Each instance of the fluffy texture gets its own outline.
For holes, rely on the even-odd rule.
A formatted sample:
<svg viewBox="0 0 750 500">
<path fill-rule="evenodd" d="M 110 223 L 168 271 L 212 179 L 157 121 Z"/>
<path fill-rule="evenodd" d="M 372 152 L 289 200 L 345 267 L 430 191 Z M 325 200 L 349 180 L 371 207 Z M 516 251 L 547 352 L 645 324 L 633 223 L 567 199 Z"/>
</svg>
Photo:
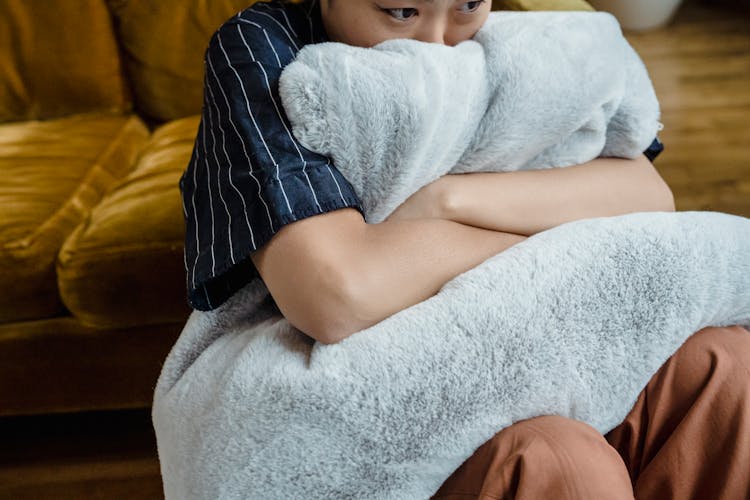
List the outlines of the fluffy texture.
<svg viewBox="0 0 750 500">
<path fill-rule="evenodd" d="M 273 498 L 427 499 L 482 444 L 513 422 L 551 413 L 584 421 L 604 434 L 623 420 L 650 378 L 690 335 L 707 326 L 750 325 L 750 219 L 717 212 L 645 212 L 575 221 L 536 234 L 447 282 L 435 296 L 401 311 L 333 346 L 315 342 L 284 319 L 261 280 L 254 280 L 214 311 L 194 311 L 165 361 L 155 389 L 152 412 L 165 494 L 167 500 Z M 472 113 L 475 97 L 458 106 L 453 137 L 430 111 L 451 109 L 455 101 L 448 80 L 433 79 L 431 93 L 417 91 L 416 117 L 386 101 L 399 93 L 374 71 L 387 96 L 381 110 L 366 118 L 372 127 L 369 142 L 347 121 L 335 124 L 328 152 L 338 159 L 350 154 L 373 170 L 351 179 L 358 192 L 374 191 L 387 200 L 382 206 L 394 208 L 437 172 L 435 165 L 468 152 L 478 159 L 503 151 L 503 141 L 489 144 L 492 134 L 476 138 L 462 127 L 470 115 L 480 122 L 490 115 Z M 571 158 L 572 147 L 550 146 L 536 137 L 536 129 L 518 124 L 526 137 L 504 137 L 524 158 Z M 524 114 L 524 104 L 508 102 L 517 108 L 517 118 L 543 126 L 541 103 Z M 444 60 L 447 67 L 483 57 L 477 45 L 467 45 L 468 55 Z M 622 110 L 623 124 L 635 117 L 633 106 L 595 104 L 594 110 Z M 404 154 L 412 171 L 392 170 L 390 150 Z M 607 121 L 592 120 L 591 137 L 602 139 Z M 464 75 L 463 89 L 481 89 L 481 80 Z M 418 59 L 413 64 L 441 73 L 440 64 Z M 351 120 L 344 105 L 327 119 Z M 461 52 L 434 45 L 433 49 L 449 58 Z M 582 121 L 569 125 L 583 143 Z M 445 134 L 429 148 L 424 141 L 432 134 Z M 393 67 L 405 69 L 409 59 L 394 58 Z M 378 106 L 377 96 L 363 94 L 369 105 Z M 650 130 L 638 143 L 633 152 L 646 146 Z M 375 49 L 371 57 L 384 63 L 387 57 Z M 313 99 L 327 114 L 330 103 Z M 408 132 L 392 133 L 395 125 L 408 128 Z M 364 74 L 353 73 L 347 87 Z M 516 161 L 511 149 L 503 161 Z M 539 150 L 527 151 L 527 141 Z"/>
<path fill-rule="evenodd" d="M 635 158 L 647 148 L 661 128 L 659 104 L 645 66 L 623 35 L 615 17 L 605 12 L 498 12 L 491 12 L 487 21 L 474 37 L 453 47 L 407 39 L 391 39 L 367 49 L 334 42 L 306 45 L 280 75 L 279 92 L 295 136 L 307 148 L 330 156 L 339 170 L 351 181 L 362 201 L 369 224 L 381 222 L 414 191 L 446 174 L 476 171 L 506 171 L 578 165 L 600 156 Z"/>
<path fill-rule="evenodd" d="M 750 219 L 714 212 L 656 212 L 574 221 L 537 234 L 446 283 L 438 294 L 334 345 L 316 343 L 293 327 L 274 307 L 264 286 L 257 279 L 213 312 L 194 311 L 166 360 L 155 390 L 153 417 L 166 499 L 345 498 L 370 499 L 427 499 L 483 443 L 512 422 L 545 414 L 558 414 L 586 422 L 605 434 L 624 419 L 648 380 L 691 334 L 706 326 L 724 326 L 750 323 Z"/>
</svg>

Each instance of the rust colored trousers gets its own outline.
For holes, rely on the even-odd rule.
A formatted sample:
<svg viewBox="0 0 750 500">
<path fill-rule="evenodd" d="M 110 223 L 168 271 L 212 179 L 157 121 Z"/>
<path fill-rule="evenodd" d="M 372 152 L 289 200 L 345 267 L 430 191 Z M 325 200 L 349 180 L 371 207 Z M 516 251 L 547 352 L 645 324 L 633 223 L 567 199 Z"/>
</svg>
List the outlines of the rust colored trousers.
<svg viewBox="0 0 750 500">
<path fill-rule="evenodd" d="M 519 421 L 503 429 L 477 449 L 442 485 L 432 498 L 447 500 L 498 500 L 502 499 L 535 500 L 615 500 L 626 499 L 655 500 L 750 500 L 750 332 L 741 326 L 703 328 L 691 335 L 649 381 L 624 421 L 605 435 L 581 421 L 555 415 L 545 415 Z"/>
</svg>

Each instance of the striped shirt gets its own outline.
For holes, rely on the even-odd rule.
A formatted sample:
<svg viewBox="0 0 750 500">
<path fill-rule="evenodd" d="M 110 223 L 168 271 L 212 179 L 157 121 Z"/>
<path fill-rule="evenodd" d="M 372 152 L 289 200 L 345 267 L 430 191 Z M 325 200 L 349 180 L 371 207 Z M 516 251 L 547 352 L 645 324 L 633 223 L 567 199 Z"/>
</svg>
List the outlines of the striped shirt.
<svg viewBox="0 0 750 500">
<path fill-rule="evenodd" d="M 297 4 L 288 4 L 278 0 L 256 3 L 224 22 L 212 36 L 204 56 L 204 99 L 201 118 L 190 162 L 180 180 L 186 231 L 184 258 L 189 306 L 204 311 L 216 308 L 247 283 L 260 276 L 249 256 L 251 252 L 263 246 L 283 225 L 314 215 L 350 206 L 364 214 L 361 202 L 351 185 L 327 157 L 308 150 L 294 138 L 278 92 L 278 81 L 284 67 L 292 61 L 303 45 L 328 41 L 320 15 L 318 0 L 307 0 Z"/>
<path fill-rule="evenodd" d="M 364 216 L 363 207 L 353 188 L 328 157 L 306 149 L 293 135 L 278 92 L 278 83 L 282 70 L 305 44 L 329 41 L 322 22 L 319 0 L 307 0 L 294 4 L 271 0 L 255 3 L 224 22 L 212 36 L 204 55 L 204 99 L 199 126 L 190 160 L 179 181 L 186 229 L 184 256 L 188 304 L 195 309 L 205 311 L 215 309 L 242 287 L 260 276 L 249 255 L 269 241 L 284 225 L 311 216 L 346 207 L 356 208 Z M 664 148 L 656 138 L 645 154 L 652 160 Z"/>
</svg>

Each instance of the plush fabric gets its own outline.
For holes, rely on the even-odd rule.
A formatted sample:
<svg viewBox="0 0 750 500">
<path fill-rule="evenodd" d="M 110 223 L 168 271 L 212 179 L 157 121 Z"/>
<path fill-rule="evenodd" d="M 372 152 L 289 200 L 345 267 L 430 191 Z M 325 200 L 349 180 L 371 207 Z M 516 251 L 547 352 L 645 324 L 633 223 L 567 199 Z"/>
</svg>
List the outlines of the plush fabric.
<svg viewBox="0 0 750 500">
<path fill-rule="evenodd" d="M 65 311 L 58 296 L 55 274 L 55 258 L 64 240 L 83 219 L 87 213 L 116 182 L 131 170 L 138 152 L 147 141 L 148 131 L 140 119 L 134 116 L 88 114 L 48 121 L 30 121 L 0 125 L 0 171 L 4 173 L 0 188 L 0 269 L 0 288 L 11 291 L 0 303 L 0 322 L 49 317 Z"/>
<path fill-rule="evenodd" d="M 332 345 L 317 343 L 286 321 L 260 280 L 253 281 L 214 311 L 193 311 L 165 362 L 155 390 L 152 414 L 166 499 L 237 498 L 328 498 L 427 499 L 481 445 L 512 422 L 553 413 L 583 421 L 605 434 L 625 418 L 646 383 L 689 336 L 707 326 L 750 325 L 750 219 L 717 212 L 643 212 L 575 221 L 536 234 L 448 281 L 436 294 Z M 565 77 L 572 68 L 588 79 L 593 75 L 570 48 L 563 62 L 551 48 L 573 38 L 584 56 L 593 56 L 592 40 L 607 46 L 614 41 L 596 28 L 594 19 L 615 19 L 605 14 L 575 13 L 534 15 L 503 12 L 502 18 L 522 22 L 523 30 L 501 29 L 497 32 L 526 43 L 504 48 L 512 59 L 540 49 L 560 81 L 540 78 L 550 89 L 502 102 L 521 111 L 508 123 L 487 124 L 476 149 L 466 127 L 497 115 L 482 109 L 530 84 L 521 72 L 503 80 L 502 91 L 479 104 L 478 119 L 466 120 L 444 102 L 451 97 L 465 107 L 440 74 L 441 64 L 426 65 L 416 56 L 409 68 L 432 85 L 431 91 L 407 84 L 416 107 L 396 98 L 408 119 L 394 122 L 388 89 L 401 88 L 382 65 L 372 64 L 387 76 L 371 82 L 381 93 L 347 93 L 343 84 L 335 98 L 372 108 L 367 128 L 357 121 L 363 114 L 335 113 L 334 133 L 350 131 L 345 140 L 329 140 L 330 154 L 370 169 L 367 176 L 350 177 L 357 193 L 375 192 L 388 201 L 410 196 L 434 173 L 432 159 L 484 150 L 478 165 L 505 165 L 508 158 L 543 159 L 529 168 L 566 168 L 571 148 L 555 147 L 581 126 L 577 144 L 602 147 L 627 144 L 642 131 L 627 132 L 629 119 L 612 120 L 612 141 L 604 144 L 606 116 L 622 104 L 628 112 L 635 110 L 624 96 L 646 92 L 649 85 L 626 86 L 624 78 L 591 80 L 586 90 Z M 325 50 L 340 55 L 336 43 L 309 49 L 329 83 L 340 79 L 322 63 Z M 302 118 L 314 123 L 333 101 L 312 91 L 315 108 Z M 366 219 L 378 222 L 397 203 L 365 204 Z M 362 73 L 348 61 L 343 64 L 352 86 L 375 73 Z M 476 73 L 462 70 L 462 89 L 476 97 Z M 431 45 L 442 62 L 455 70 L 448 48 Z M 388 167 L 405 155 L 401 176 Z M 655 128 L 654 104 L 642 106 Z M 422 161 L 412 161 L 412 152 L 429 151 Z M 388 46 L 418 46 L 404 39 Z M 519 134 L 507 138 L 506 124 Z M 402 61 L 392 60 L 397 75 Z M 367 57 L 377 58 L 377 50 L 368 50 Z M 569 100 L 580 99 L 571 112 Z M 591 25 L 575 23 L 587 17 Z"/>
<path fill-rule="evenodd" d="M 168 123 L 156 130 L 143 150 L 135 169 L 99 203 L 66 241 L 60 252 L 57 269 L 61 297 L 68 309 L 85 324 L 101 327 L 123 327 L 184 321 L 190 312 L 185 295 L 186 286 L 183 260 L 184 222 L 178 184 L 180 176 L 189 160 L 201 116 L 197 115 Z"/>
<path fill-rule="evenodd" d="M 131 108 L 130 92 L 123 77 L 117 45 L 107 7 L 103 0 L 68 0 L 46 1 L 7 0 L 0 3 L 0 101 L 0 122 L 61 117 L 75 113 L 99 111 L 116 112 L 128 112 Z"/>
<path fill-rule="evenodd" d="M 166 499 L 322 498 L 427 499 L 472 452 L 500 430 L 519 420 L 552 413 L 584 421 L 604 434 L 623 420 L 650 378 L 690 335 L 707 326 L 750 325 L 750 219 L 716 212 L 641 212 L 622 216 L 574 221 L 537 234 L 447 282 L 435 296 L 401 311 L 335 345 L 316 343 L 288 323 L 256 280 L 212 312 L 194 311 L 166 360 L 156 386 L 152 414 Z"/>
<path fill-rule="evenodd" d="M 406 39 L 387 40 L 370 49 L 334 43 L 303 46 L 294 61 L 284 68 L 279 81 L 279 93 L 296 138 L 309 149 L 330 156 L 337 167 L 355 187 L 365 209 L 367 222 L 379 223 L 417 189 L 448 173 L 479 171 L 506 171 L 579 165 L 600 156 L 636 158 L 649 147 L 661 127 L 659 102 L 644 64 L 622 34 L 617 18 L 606 12 L 497 12 L 493 12 L 474 38 L 452 47 Z"/>
<path fill-rule="evenodd" d="M 596 10 L 584 0 L 493 0 L 492 5 L 492 10 L 512 10 L 531 11 L 535 10 L 539 11 L 556 10 L 578 10 L 591 11 Z"/>
<path fill-rule="evenodd" d="M 241 10 L 253 4 L 255 0 L 223 0 L 199 1 L 171 0 L 149 1 L 107 0 L 116 22 L 117 34 L 122 47 L 124 62 L 133 91 L 138 112 L 151 121 L 162 122 L 197 114 L 201 111 L 204 73 L 203 58 L 210 37 L 224 21 Z"/>
</svg>

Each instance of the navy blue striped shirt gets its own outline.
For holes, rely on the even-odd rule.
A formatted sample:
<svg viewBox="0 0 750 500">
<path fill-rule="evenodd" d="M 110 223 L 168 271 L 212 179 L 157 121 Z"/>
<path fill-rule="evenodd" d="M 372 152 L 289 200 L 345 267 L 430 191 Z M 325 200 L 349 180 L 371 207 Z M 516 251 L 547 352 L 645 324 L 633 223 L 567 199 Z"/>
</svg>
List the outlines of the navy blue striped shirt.
<svg viewBox="0 0 750 500">
<path fill-rule="evenodd" d="M 318 0 L 306 0 L 295 5 L 279 0 L 255 3 L 224 22 L 212 36 L 204 55 L 204 99 L 200 123 L 190 161 L 179 182 L 182 197 L 186 231 L 184 254 L 188 303 L 192 308 L 205 311 L 215 309 L 246 284 L 260 276 L 249 255 L 269 241 L 284 225 L 307 217 L 346 207 L 356 208 L 364 216 L 362 204 L 350 183 L 326 156 L 308 150 L 294 138 L 278 92 L 278 81 L 284 67 L 293 61 L 302 45 L 329 41 L 323 25 Z M 662 145 L 656 139 L 646 154 L 652 159 L 661 151 Z"/>
<path fill-rule="evenodd" d="M 278 81 L 283 68 L 292 61 L 303 44 L 327 41 L 317 0 L 293 4 L 273 0 L 256 3 L 224 22 L 213 35 L 205 52 L 204 100 L 201 119 L 190 162 L 180 180 L 186 229 L 184 259 L 189 305 L 195 309 L 208 310 L 216 308 L 247 283 L 260 276 L 249 256 L 251 252 L 263 246 L 283 225 L 314 215 L 346 207 L 353 207 L 363 213 L 361 202 L 351 185 L 327 157 L 306 149 L 294 138 L 278 92 Z"/>
</svg>

